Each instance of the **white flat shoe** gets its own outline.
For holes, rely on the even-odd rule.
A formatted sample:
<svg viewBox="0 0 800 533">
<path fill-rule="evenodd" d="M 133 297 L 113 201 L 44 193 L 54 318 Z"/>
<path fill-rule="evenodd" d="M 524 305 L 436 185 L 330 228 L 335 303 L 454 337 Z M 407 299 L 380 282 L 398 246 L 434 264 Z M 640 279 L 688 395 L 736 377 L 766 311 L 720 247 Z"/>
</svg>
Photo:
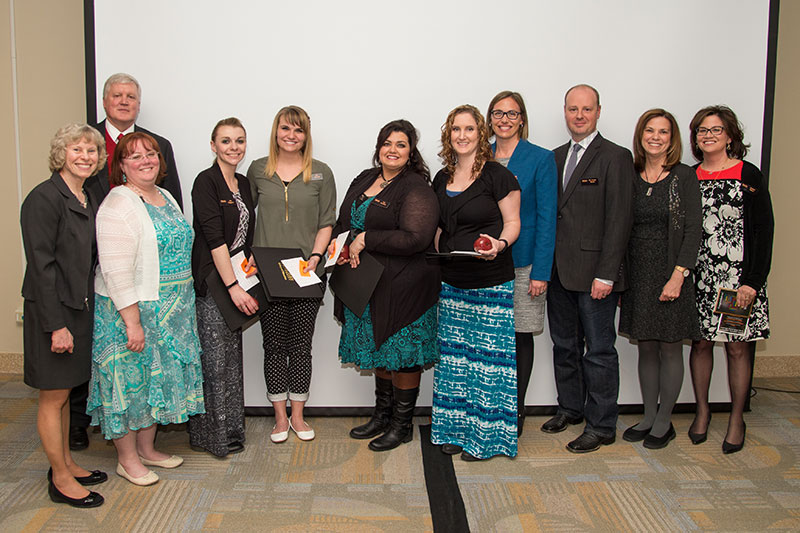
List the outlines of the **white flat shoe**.
<svg viewBox="0 0 800 533">
<path fill-rule="evenodd" d="M 294 431 L 298 438 L 303 441 L 309 441 L 315 439 L 315 433 L 313 428 L 306 431 L 299 431 L 291 425 L 291 420 L 289 426 L 292 431 Z"/>
<path fill-rule="evenodd" d="M 148 466 L 153 466 L 170 469 L 172 468 L 176 468 L 181 465 L 184 461 L 182 457 L 175 455 L 171 455 L 169 458 L 162 460 L 155 461 L 146 459 L 140 456 L 140 459 L 143 465 Z"/>
<path fill-rule="evenodd" d="M 288 429 L 285 431 L 270 434 L 270 440 L 274 443 L 280 443 L 285 442 L 288 438 L 289 431 Z M 273 426 L 273 430 L 274 430 L 276 426 Z"/>
<path fill-rule="evenodd" d="M 118 462 L 116 469 L 116 473 L 133 484 L 140 486 L 147 486 L 155 484 L 159 481 L 159 476 L 150 469 L 144 476 L 138 477 L 134 477 L 128 474 L 122 465 Z"/>
</svg>

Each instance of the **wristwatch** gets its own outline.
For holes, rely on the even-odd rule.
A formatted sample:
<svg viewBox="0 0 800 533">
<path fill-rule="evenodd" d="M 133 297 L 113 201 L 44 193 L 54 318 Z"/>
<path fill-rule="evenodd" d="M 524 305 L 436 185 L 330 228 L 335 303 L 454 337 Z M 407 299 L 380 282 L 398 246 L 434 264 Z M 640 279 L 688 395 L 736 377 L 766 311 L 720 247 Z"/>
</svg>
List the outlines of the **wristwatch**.
<svg viewBox="0 0 800 533">
<path fill-rule="evenodd" d="M 683 276 L 685 278 L 689 276 L 690 270 L 687 268 L 680 266 L 675 266 L 675 270 L 681 273 Z"/>
</svg>

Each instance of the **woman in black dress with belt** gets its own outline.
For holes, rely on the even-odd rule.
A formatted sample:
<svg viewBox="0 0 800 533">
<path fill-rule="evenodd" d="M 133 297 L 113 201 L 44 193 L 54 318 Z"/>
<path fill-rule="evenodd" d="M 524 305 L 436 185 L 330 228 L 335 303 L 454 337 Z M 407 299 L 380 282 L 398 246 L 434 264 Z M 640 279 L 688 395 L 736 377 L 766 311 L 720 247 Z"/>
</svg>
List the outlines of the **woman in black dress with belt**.
<svg viewBox="0 0 800 533">
<path fill-rule="evenodd" d="M 634 222 L 628 248 L 628 256 L 630 277 L 629 288 L 622 296 L 620 331 L 638 342 L 639 357 L 638 370 L 644 408 L 644 418 L 624 432 L 623 439 L 632 442 L 644 440 L 644 446 L 653 449 L 664 448 L 676 435 L 670 420 L 672 411 L 681 389 L 684 373 L 682 339 L 698 339 L 699 332 L 692 274 L 696 264 L 700 235 L 700 190 L 693 170 L 680 162 L 682 149 L 678 125 L 671 113 L 661 109 L 650 109 L 639 118 L 634 135 L 634 164 L 640 176 L 634 183 Z"/>
<path fill-rule="evenodd" d="M 21 227 L 27 264 L 22 290 L 24 301 L 24 382 L 39 390 L 37 428 L 51 468 L 48 472 L 48 492 L 52 501 L 82 508 L 97 507 L 103 503 L 104 497 L 83 487 L 107 481 L 107 475 L 99 471 L 87 471 L 73 461 L 68 444 L 70 389 L 89 381 L 91 366 L 94 287 L 94 268 L 96 260 L 95 229 L 94 221 L 97 205 L 82 187 L 85 181 L 106 163 L 105 140 L 98 131 L 85 124 L 70 124 L 58 130 L 51 142 L 49 164 L 52 175 L 28 194 L 21 207 Z"/>
</svg>

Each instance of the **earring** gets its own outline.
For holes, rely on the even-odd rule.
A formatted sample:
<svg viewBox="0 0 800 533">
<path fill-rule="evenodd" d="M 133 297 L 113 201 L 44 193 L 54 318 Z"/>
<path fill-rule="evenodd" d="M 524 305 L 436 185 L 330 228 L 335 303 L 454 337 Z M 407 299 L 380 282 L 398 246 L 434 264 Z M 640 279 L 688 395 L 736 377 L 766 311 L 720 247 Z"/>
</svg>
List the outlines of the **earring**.
<svg viewBox="0 0 800 533">
<path fill-rule="evenodd" d="M 122 182 L 125 183 L 127 182 L 127 178 L 123 173 L 122 178 Z"/>
</svg>

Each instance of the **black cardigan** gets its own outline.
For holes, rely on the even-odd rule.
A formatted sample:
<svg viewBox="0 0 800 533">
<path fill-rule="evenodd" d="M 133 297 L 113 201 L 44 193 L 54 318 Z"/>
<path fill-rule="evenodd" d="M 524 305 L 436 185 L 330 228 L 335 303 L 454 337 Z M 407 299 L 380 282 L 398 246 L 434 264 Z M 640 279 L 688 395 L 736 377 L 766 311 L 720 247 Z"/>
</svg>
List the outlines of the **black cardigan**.
<svg viewBox="0 0 800 533">
<path fill-rule="evenodd" d="M 230 246 L 235 238 L 239 222 L 239 211 L 216 160 L 213 165 L 199 174 L 195 180 L 191 194 L 193 207 L 193 224 L 195 235 L 192 253 L 192 272 L 196 294 L 205 297 L 207 289 L 205 280 L 214 267 L 211 251 L 223 244 Z M 255 224 L 255 211 L 248 179 L 243 175 L 236 173 L 240 193 L 250 215 L 248 229 L 245 241 L 245 252 L 249 256 L 253 240 Z"/>
<path fill-rule="evenodd" d="M 740 285 L 748 285 L 758 292 L 765 285 L 770 269 L 771 263 L 774 229 L 774 221 L 771 200 L 766 182 L 760 170 L 753 164 L 743 160 L 741 188 L 743 192 L 744 244 L 742 267 L 742 272 L 739 278 Z M 699 163 L 692 168 L 698 168 Z"/>
<path fill-rule="evenodd" d="M 433 250 L 433 241 L 439 216 L 437 199 L 428 183 L 422 176 L 406 170 L 395 178 L 390 185 L 380 192 L 367 210 L 365 218 L 365 249 L 384 266 L 384 270 L 370 301 L 370 313 L 376 347 L 380 347 L 387 338 L 416 320 L 437 303 L 441 285 L 438 267 L 425 263 L 425 252 Z M 373 168 L 364 171 L 352 181 L 341 205 L 339 217 L 333 231 L 334 236 L 351 229 L 351 206 L 371 186 L 381 170 Z M 335 298 L 334 314 L 341 323 L 345 320 L 342 301 Z M 335 268 L 350 268 L 345 265 Z"/>
</svg>

